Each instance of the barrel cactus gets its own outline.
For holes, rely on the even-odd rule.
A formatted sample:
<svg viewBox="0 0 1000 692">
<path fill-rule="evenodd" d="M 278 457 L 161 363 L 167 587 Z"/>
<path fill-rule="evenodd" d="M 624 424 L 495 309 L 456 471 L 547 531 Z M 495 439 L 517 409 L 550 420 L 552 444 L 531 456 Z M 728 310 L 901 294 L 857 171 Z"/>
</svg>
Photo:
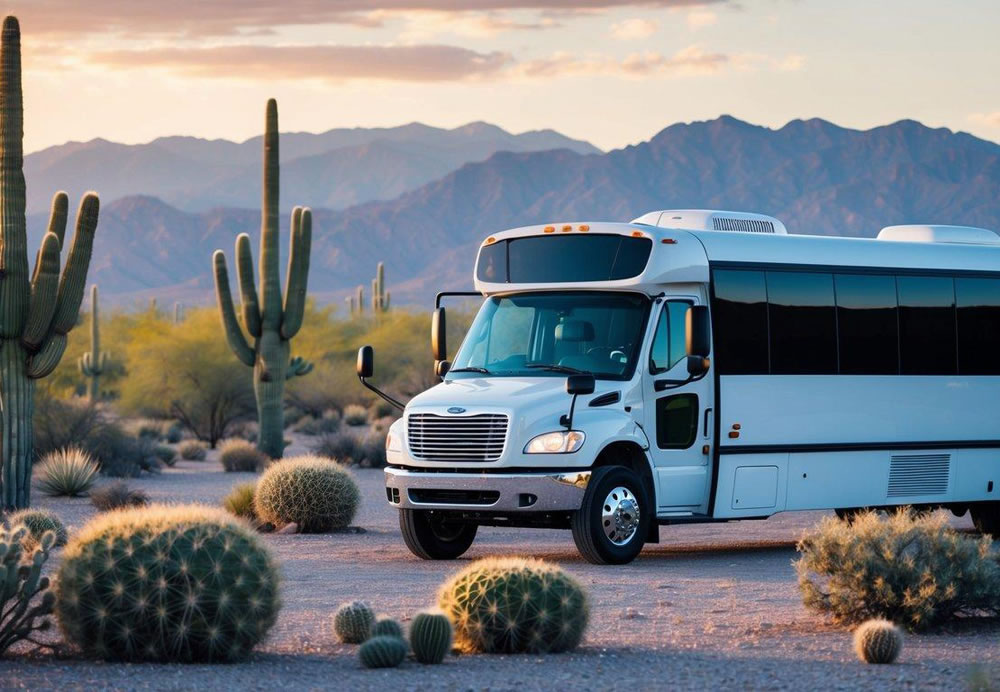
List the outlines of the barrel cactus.
<svg viewBox="0 0 1000 692">
<path fill-rule="evenodd" d="M 439 606 L 454 624 L 456 643 L 465 651 L 487 653 L 541 653 L 573 650 L 580 642 L 587 624 L 589 611 L 587 597 L 578 582 L 557 566 L 535 559 L 507 558 L 487 558 L 475 562 L 452 577 L 443 585 L 439 593 Z"/>
<path fill-rule="evenodd" d="M 0 657 L 13 645 L 22 640 L 33 641 L 34 632 L 47 630 L 51 625 L 48 617 L 52 612 L 56 597 L 49 589 L 49 578 L 41 576 L 41 570 L 55 541 L 55 534 L 51 532 L 43 534 L 36 548 L 29 556 L 24 546 L 29 530 L 21 524 L 9 530 L 0 527 Z"/>
<path fill-rule="evenodd" d="M 861 660 L 870 664 L 891 664 L 897 659 L 902 649 L 903 637 L 901 630 L 890 621 L 882 619 L 871 619 L 859 626 L 854 635 L 854 645 L 856 653 Z"/>
<path fill-rule="evenodd" d="M 42 538 L 46 533 L 51 531 L 54 536 L 54 546 L 62 546 L 66 544 L 68 539 L 68 533 L 62 521 L 52 511 L 36 509 L 27 509 L 12 513 L 6 519 L 8 526 L 12 528 L 22 524 L 28 531 L 22 542 L 26 551 L 31 551 L 40 544 Z"/>
<path fill-rule="evenodd" d="M 78 366 L 82 375 L 89 379 L 88 393 L 90 402 L 95 404 L 100 398 L 100 378 L 106 371 L 108 359 L 108 353 L 100 350 L 100 337 L 98 303 L 98 287 L 94 284 L 91 289 L 91 310 L 90 319 L 91 341 L 91 350 L 83 354 L 78 361 Z"/>
<path fill-rule="evenodd" d="M 451 622 L 443 613 L 421 613 L 416 615 L 410 625 L 410 646 L 416 658 L 420 663 L 429 664 L 440 664 L 451 648 L 453 633 Z"/>
<path fill-rule="evenodd" d="M 335 633 L 342 643 L 355 644 L 363 642 L 369 638 L 375 621 L 375 616 L 371 607 L 365 601 L 354 601 L 340 606 L 335 613 L 333 622 Z"/>
<path fill-rule="evenodd" d="M 27 247 L 25 182 L 23 172 L 23 115 L 19 26 L 17 18 L 9 16 L 4 19 L 0 41 L 0 278 L 0 454 L 0 509 L 17 509 L 29 507 L 33 453 L 32 427 L 35 381 L 50 374 L 60 361 L 67 344 L 67 333 L 75 326 L 83 296 L 100 206 L 96 194 L 89 193 L 82 198 L 77 217 L 76 230 L 63 272 L 59 271 L 68 210 L 68 196 L 61 191 L 54 196 L 48 228 L 36 257 L 34 272 L 29 272 Z"/>
<path fill-rule="evenodd" d="M 407 645 L 401 638 L 393 636 L 376 636 L 368 640 L 360 647 L 359 654 L 360 661 L 365 668 L 387 668 L 400 666 L 407 654 Z"/>
<path fill-rule="evenodd" d="M 300 532 L 315 533 L 346 527 L 354 517 L 360 501 L 360 492 L 351 474 L 338 463 L 323 457 L 307 455 L 284 460 L 274 464 L 267 469 L 258 482 L 254 503 L 257 516 L 262 521 L 279 527 L 296 522 Z"/>
<path fill-rule="evenodd" d="M 173 662 L 240 660 L 246 656 L 274 624 L 279 608 L 277 570 L 268 550 L 245 524 L 219 509 L 194 505 L 160 506 L 105 513 L 90 521 L 68 544 L 58 573 L 56 613 L 65 638 L 88 655 L 111 660 Z"/>
<path fill-rule="evenodd" d="M 385 636 L 391 636 L 402 639 L 404 638 L 404 634 L 402 626 L 395 620 L 391 618 L 386 617 L 382 618 L 378 618 L 372 627 L 370 637 Z"/>
<path fill-rule="evenodd" d="M 253 343 L 252 347 L 237 319 L 231 292 L 225 255 L 221 250 L 214 251 L 213 262 L 217 298 L 224 331 L 231 349 L 240 361 L 252 368 L 259 423 L 258 448 L 271 458 L 278 459 L 284 455 L 284 420 L 283 397 L 286 379 L 306 374 L 310 368 L 290 367 L 290 341 L 299 331 L 304 317 L 311 246 L 312 218 L 310 209 L 296 207 L 291 215 L 290 256 L 283 299 L 279 276 L 279 141 L 277 104 L 273 98 L 267 102 L 263 153 L 264 157 L 262 223 L 260 245 L 260 297 L 254 285 L 253 260 L 249 235 L 240 233 L 236 241 L 236 263 L 241 299 L 243 324 Z"/>
</svg>

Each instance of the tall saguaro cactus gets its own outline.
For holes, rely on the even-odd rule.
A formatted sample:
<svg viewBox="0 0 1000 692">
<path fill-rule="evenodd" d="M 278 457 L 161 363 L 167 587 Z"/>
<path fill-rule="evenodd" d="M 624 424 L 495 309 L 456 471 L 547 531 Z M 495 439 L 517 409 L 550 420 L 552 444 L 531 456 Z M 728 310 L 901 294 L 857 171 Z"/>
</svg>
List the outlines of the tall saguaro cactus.
<svg viewBox="0 0 1000 692">
<path fill-rule="evenodd" d="M 385 288 L 384 262 L 377 262 L 376 276 L 372 282 L 372 305 L 373 313 L 377 315 L 380 312 L 384 312 L 388 311 L 390 302 L 390 293 Z"/>
<path fill-rule="evenodd" d="M 239 360 L 253 369 L 259 423 L 258 448 L 274 459 L 283 455 L 283 395 L 286 378 L 308 374 L 312 366 L 299 359 L 290 360 L 290 341 L 300 329 L 304 315 L 310 257 L 312 217 L 310 209 L 297 207 L 292 211 L 290 249 L 284 299 L 281 291 L 279 275 L 279 143 L 277 104 L 273 98 L 267 102 L 264 142 L 263 201 L 260 247 L 260 294 L 255 290 L 252 253 L 248 234 L 240 234 L 236 241 L 236 262 L 241 301 L 243 324 L 253 342 L 252 347 L 237 319 L 231 294 L 225 255 L 220 249 L 213 254 L 215 282 L 222 323 L 229 345 Z"/>
<path fill-rule="evenodd" d="M 109 354 L 100 350 L 100 339 L 98 301 L 98 288 L 96 284 L 91 287 L 91 313 L 90 317 L 91 325 L 91 351 L 83 353 L 78 362 L 79 370 L 84 377 L 89 378 L 89 399 L 91 403 L 96 403 L 100 395 L 100 378 L 105 372 Z"/>
<path fill-rule="evenodd" d="M 67 221 L 68 199 L 64 192 L 54 195 L 48 229 L 37 255 L 33 273 L 29 274 L 25 210 L 26 190 L 23 172 L 23 108 L 21 80 L 19 23 L 15 17 L 9 16 L 4 19 L 0 41 L 0 505 L 4 510 L 29 506 L 33 449 L 32 426 L 35 380 L 46 376 L 54 370 L 66 348 L 67 334 L 76 323 L 84 291 L 99 211 L 98 197 L 90 192 L 82 198 L 77 217 L 76 230 L 64 270 L 60 273 L 60 255 Z"/>
</svg>

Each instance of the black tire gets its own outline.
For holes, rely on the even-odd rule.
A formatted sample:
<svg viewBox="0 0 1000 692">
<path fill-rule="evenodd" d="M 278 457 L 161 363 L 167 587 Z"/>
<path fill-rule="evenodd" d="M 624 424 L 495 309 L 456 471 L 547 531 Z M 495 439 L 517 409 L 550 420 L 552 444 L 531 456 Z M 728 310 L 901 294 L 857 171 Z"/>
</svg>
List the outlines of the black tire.
<svg viewBox="0 0 1000 692">
<path fill-rule="evenodd" d="M 592 473 L 581 507 L 571 516 L 571 527 L 574 540 L 581 555 L 590 562 L 596 564 L 625 564 L 631 562 L 641 551 L 648 533 L 649 524 L 655 511 L 639 476 L 630 469 L 619 466 L 610 466 L 596 468 Z M 634 517 L 627 502 L 632 501 L 639 513 L 631 533 L 621 538 L 621 543 L 614 541 L 605 530 L 605 502 L 614 490 L 624 488 L 626 493 L 617 500 L 624 509 L 620 515 L 630 527 Z M 615 525 L 611 524 L 610 528 L 614 531 Z"/>
<path fill-rule="evenodd" d="M 399 514 L 399 524 L 406 545 L 413 554 L 425 560 L 449 560 L 457 558 L 466 552 L 476 537 L 478 525 L 461 520 L 450 519 L 448 514 L 426 510 L 400 509 Z"/>
<path fill-rule="evenodd" d="M 970 505 L 971 515 L 975 527 L 980 533 L 992 536 L 995 539 L 1000 539 L 1000 501 Z"/>
</svg>

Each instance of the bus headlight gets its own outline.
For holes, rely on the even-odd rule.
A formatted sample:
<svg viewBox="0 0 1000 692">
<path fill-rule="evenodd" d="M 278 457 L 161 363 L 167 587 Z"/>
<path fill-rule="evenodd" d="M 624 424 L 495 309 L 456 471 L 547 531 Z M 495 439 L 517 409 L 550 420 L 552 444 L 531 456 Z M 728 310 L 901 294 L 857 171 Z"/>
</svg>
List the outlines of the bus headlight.
<svg viewBox="0 0 1000 692">
<path fill-rule="evenodd" d="M 552 454 L 571 453 L 577 451 L 583 444 L 585 440 L 585 434 L 581 431 L 557 431 L 543 434 L 531 439 L 523 451 L 527 454 Z"/>
<path fill-rule="evenodd" d="M 402 452 L 402 446 L 401 431 L 394 425 L 390 427 L 390 428 L 386 436 L 385 449 L 388 452 Z"/>
</svg>

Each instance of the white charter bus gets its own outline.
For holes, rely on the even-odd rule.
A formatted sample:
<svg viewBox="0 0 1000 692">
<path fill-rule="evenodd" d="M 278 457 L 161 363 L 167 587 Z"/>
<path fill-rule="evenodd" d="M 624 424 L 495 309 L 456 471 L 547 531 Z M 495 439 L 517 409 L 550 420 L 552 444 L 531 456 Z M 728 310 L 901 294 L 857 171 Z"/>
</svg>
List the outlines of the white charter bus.
<svg viewBox="0 0 1000 692">
<path fill-rule="evenodd" d="M 569 528 L 582 555 L 595 563 L 626 563 L 658 537 L 660 524 L 764 518 L 783 511 L 834 509 L 842 516 L 858 508 L 906 505 L 950 508 L 957 516 L 969 511 L 979 531 L 1000 533 L 1000 237 L 988 230 L 953 226 L 900 226 L 883 229 L 876 240 L 789 235 L 779 220 L 758 214 L 680 209 L 647 214 L 630 223 L 567 223 L 516 228 L 486 238 L 477 255 L 474 287 L 485 299 L 452 363 L 445 361 L 444 308 L 437 309 L 431 336 L 442 382 L 412 399 L 387 435 L 386 496 L 399 511 L 402 534 L 412 552 L 425 559 L 453 559 L 469 549 L 480 525 Z M 359 352 L 358 376 L 372 390 L 373 353 L 368 346 Z"/>
</svg>

